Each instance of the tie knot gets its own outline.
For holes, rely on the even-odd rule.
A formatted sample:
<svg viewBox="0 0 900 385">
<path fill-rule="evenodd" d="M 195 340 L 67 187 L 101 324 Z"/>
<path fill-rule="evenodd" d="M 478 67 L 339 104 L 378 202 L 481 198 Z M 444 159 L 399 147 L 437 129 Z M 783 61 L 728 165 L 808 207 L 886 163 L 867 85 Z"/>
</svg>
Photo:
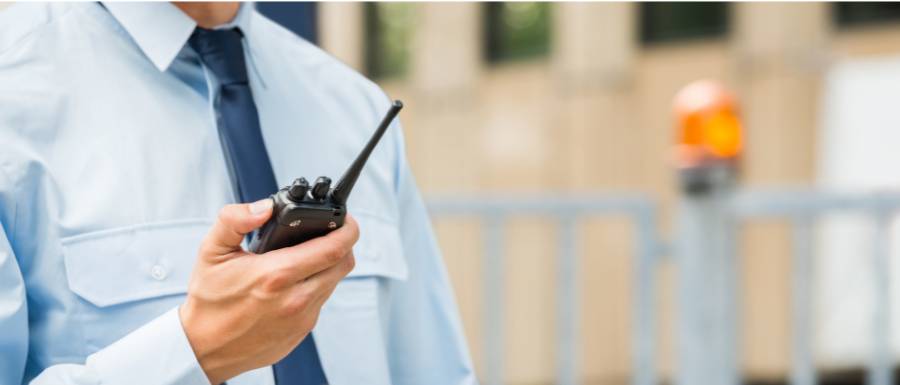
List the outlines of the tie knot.
<svg viewBox="0 0 900 385">
<path fill-rule="evenodd" d="M 197 27 L 189 39 L 189 44 L 198 54 L 201 60 L 215 75 L 222 85 L 239 84 L 246 84 L 248 81 L 243 49 L 241 40 L 243 35 L 238 28 L 211 30 Z"/>
</svg>

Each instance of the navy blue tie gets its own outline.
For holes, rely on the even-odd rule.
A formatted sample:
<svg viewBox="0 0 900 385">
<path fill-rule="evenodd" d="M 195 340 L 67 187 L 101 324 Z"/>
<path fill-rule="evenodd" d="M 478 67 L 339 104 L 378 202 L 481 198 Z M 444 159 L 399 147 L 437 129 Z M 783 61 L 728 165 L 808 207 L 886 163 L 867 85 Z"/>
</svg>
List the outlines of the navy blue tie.
<svg viewBox="0 0 900 385">
<path fill-rule="evenodd" d="M 214 104 L 219 134 L 232 182 L 242 202 L 252 202 L 266 197 L 275 192 L 278 188 L 261 133 L 258 115 L 249 85 L 242 43 L 242 33 L 238 29 L 212 30 L 197 28 L 189 39 L 189 44 L 199 55 L 202 61 L 215 76 L 220 84 L 215 97 Z M 311 333 L 284 359 L 273 366 L 276 385 L 321 385 L 327 383 Z"/>
</svg>

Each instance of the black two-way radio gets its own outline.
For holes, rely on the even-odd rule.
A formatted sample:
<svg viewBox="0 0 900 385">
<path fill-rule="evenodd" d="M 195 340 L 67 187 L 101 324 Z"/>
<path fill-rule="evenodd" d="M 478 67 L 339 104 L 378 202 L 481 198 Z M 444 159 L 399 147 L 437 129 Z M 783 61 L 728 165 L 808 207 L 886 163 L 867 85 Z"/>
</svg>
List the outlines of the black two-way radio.
<svg viewBox="0 0 900 385">
<path fill-rule="evenodd" d="M 317 179 L 311 187 L 305 178 L 295 179 L 292 184 L 281 189 L 271 196 L 274 201 L 272 217 L 251 236 L 250 250 L 256 253 L 262 253 L 298 244 L 326 234 L 342 226 L 347 212 L 346 202 L 369 156 L 391 123 L 404 105 L 396 99 L 371 138 L 334 188 L 330 188 L 331 179 L 323 176 Z"/>
</svg>

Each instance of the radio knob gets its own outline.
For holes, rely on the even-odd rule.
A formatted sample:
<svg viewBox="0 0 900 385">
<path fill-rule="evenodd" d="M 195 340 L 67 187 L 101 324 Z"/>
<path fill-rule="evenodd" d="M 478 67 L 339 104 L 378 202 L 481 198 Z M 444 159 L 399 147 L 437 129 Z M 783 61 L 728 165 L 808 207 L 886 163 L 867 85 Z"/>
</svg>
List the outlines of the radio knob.
<svg viewBox="0 0 900 385">
<path fill-rule="evenodd" d="M 294 181 L 288 190 L 288 195 L 291 200 L 295 202 L 299 202 L 303 200 L 309 190 L 309 182 L 303 177 L 294 180 Z"/>
<path fill-rule="evenodd" d="M 330 178 L 322 176 L 317 179 L 312 189 L 312 197 L 317 200 L 321 200 L 325 199 L 330 188 L 331 180 Z"/>
</svg>

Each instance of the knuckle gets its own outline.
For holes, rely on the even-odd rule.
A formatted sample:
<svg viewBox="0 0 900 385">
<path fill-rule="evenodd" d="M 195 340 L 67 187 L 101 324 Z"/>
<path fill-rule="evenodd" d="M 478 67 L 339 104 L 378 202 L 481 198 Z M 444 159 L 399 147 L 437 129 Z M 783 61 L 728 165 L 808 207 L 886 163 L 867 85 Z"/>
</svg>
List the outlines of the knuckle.
<svg viewBox="0 0 900 385">
<path fill-rule="evenodd" d="M 198 255 L 205 256 L 212 255 L 214 248 L 211 239 L 211 235 L 207 235 L 201 242 L 198 251 Z"/>
<path fill-rule="evenodd" d="M 288 316 L 293 316 L 305 313 L 312 303 L 312 294 L 306 290 L 301 290 L 286 301 L 283 307 L 284 314 Z"/>
<path fill-rule="evenodd" d="M 305 305 L 303 302 L 292 298 L 291 300 L 287 301 L 283 307 L 283 316 L 289 316 L 287 317 L 293 316 L 297 314 L 302 313 Z"/>
<path fill-rule="evenodd" d="M 265 274 L 263 281 L 263 287 L 266 291 L 273 292 L 279 291 L 288 286 L 292 281 L 292 276 L 287 268 L 277 268 L 271 269 Z"/>
<path fill-rule="evenodd" d="M 243 215 L 246 210 L 243 205 L 235 204 L 229 204 L 222 207 L 219 212 L 219 218 L 222 223 L 231 226 L 237 225 L 241 223 L 245 215 Z"/>
<path fill-rule="evenodd" d="M 316 316 L 309 314 L 305 314 L 299 318 L 296 324 L 296 331 L 304 334 L 303 338 L 299 341 L 301 342 L 306 339 L 314 327 L 316 322 Z"/>
<path fill-rule="evenodd" d="M 311 280 L 304 282 L 303 287 L 301 290 L 301 294 L 300 296 L 304 297 L 308 301 L 312 301 L 325 289 L 323 280 Z"/>
<path fill-rule="evenodd" d="M 355 255 L 351 252 L 345 256 L 342 266 L 343 268 L 342 270 L 344 274 L 343 275 L 349 274 L 355 267 L 356 264 Z"/>
<path fill-rule="evenodd" d="M 304 322 L 302 322 L 302 326 L 303 330 L 307 331 L 311 331 L 314 328 L 317 323 L 319 315 L 319 311 L 314 311 L 309 316 L 305 318 Z"/>
<path fill-rule="evenodd" d="M 332 242 L 327 244 L 324 252 L 324 258 L 332 265 L 340 262 L 344 254 L 343 248 L 339 245 Z"/>
<path fill-rule="evenodd" d="M 283 317 L 292 317 L 301 312 L 301 304 L 296 301 L 292 300 L 288 301 L 283 305 L 278 314 Z"/>
<path fill-rule="evenodd" d="M 231 208 L 232 205 L 225 205 L 219 210 L 218 217 L 222 223 L 230 223 L 234 215 L 233 211 Z"/>
<path fill-rule="evenodd" d="M 210 234 L 201 242 L 198 251 L 198 256 L 209 262 L 219 262 L 223 260 L 223 254 L 228 255 L 228 251 L 222 247 L 214 236 Z"/>
<path fill-rule="evenodd" d="M 357 222 L 354 220 L 347 220 L 341 228 L 341 230 L 345 233 L 346 241 L 347 243 L 352 244 L 356 242 L 359 237 L 359 228 Z"/>
<path fill-rule="evenodd" d="M 315 286 L 309 285 L 311 286 L 305 287 L 298 292 L 297 296 L 297 301 L 306 307 L 312 304 L 315 298 L 316 288 Z"/>
<path fill-rule="evenodd" d="M 360 235 L 359 227 L 355 221 L 353 221 L 350 227 L 352 242 L 354 242 L 355 243 L 358 239 Z"/>
<path fill-rule="evenodd" d="M 193 295 L 200 293 L 203 291 L 203 286 L 200 281 L 200 280 L 195 279 L 191 279 L 189 282 L 187 292 L 189 298 Z"/>
<path fill-rule="evenodd" d="M 239 218 L 235 210 L 226 207 L 221 210 L 219 218 L 223 230 L 228 231 L 235 231 L 240 222 Z"/>
</svg>

